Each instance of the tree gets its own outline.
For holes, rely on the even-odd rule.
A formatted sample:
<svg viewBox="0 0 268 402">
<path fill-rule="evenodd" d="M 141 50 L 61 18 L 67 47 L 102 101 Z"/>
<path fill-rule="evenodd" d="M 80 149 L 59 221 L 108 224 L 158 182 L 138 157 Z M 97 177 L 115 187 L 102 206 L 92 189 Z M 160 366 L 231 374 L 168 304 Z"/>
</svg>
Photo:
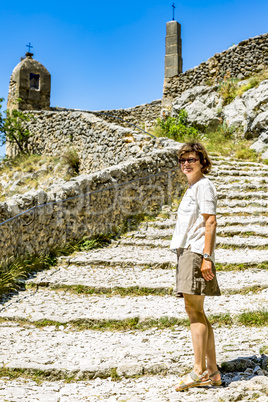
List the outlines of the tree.
<svg viewBox="0 0 268 402">
<path fill-rule="evenodd" d="M 21 111 L 15 109 L 10 111 L 10 110 L 4 111 L 5 116 L 4 118 L 1 111 L 2 105 L 4 98 L 0 98 L 0 144 L 1 146 L 8 142 L 9 144 L 13 145 L 17 145 L 18 149 L 20 153 L 25 154 L 29 153 L 28 146 L 28 141 L 30 134 L 29 130 L 25 129 L 25 125 L 24 123 L 30 120 L 30 116 L 25 114 Z M 20 99 L 17 100 L 20 101 Z"/>
</svg>

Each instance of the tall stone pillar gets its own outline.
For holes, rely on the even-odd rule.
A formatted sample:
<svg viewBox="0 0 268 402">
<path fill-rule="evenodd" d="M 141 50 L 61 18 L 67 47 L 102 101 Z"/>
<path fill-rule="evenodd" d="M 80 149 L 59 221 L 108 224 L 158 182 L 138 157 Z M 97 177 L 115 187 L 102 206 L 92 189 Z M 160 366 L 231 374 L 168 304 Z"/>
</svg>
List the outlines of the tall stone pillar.
<svg viewBox="0 0 268 402">
<path fill-rule="evenodd" d="M 166 23 L 166 33 L 165 68 L 165 78 L 169 78 L 177 75 L 182 73 L 182 59 L 181 54 L 182 56 L 181 33 L 181 25 L 176 21 L 171 21 Z"/>
</svg>

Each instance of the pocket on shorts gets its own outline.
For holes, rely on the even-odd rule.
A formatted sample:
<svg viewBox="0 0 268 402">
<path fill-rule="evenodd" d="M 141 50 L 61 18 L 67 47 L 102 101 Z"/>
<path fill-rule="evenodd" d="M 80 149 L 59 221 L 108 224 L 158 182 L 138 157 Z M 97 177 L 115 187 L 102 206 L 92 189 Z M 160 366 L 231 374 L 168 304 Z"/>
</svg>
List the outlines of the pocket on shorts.
<svg viewBox="0 0 268 402">
<path fill-rule="evenodd" d="M 178 275 L 180 280 L 184 282 L 188 282 L 191 283 L 192 281 L 193 275 L 194 255 L 195 254 L 190 251 L 186 249 L 185 249 L 179 259 L 179 264 Z"/>
</svg>

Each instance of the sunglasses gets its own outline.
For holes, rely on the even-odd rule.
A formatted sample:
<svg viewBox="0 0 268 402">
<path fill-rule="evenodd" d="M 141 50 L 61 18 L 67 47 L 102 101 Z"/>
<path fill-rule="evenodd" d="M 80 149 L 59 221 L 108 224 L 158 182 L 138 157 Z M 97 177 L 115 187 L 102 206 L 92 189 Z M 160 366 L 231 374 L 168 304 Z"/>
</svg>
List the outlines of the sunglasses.
<svg viewBox="0 0 268 402">
<path fill-rule="evenodd" d="M 183 159 L 179 159 L 179 163 L 181 164 L 185 164 L 186 162 L 186 161 L 190 164 L 192 164 L 199 160 L 200 159 L 194 158 L 185 159 L 181 158 Z"/>
</svg>

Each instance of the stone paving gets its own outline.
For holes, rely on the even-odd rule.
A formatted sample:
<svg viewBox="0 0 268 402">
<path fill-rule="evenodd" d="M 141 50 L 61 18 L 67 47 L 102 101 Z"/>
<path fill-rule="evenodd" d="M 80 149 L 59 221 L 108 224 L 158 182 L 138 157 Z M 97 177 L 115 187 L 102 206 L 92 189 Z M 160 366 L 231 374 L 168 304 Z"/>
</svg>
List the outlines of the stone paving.
<svg viewBox="0 0 268 402">
<path fill-rule="evenodd" d="M 268 326 L 252 327 L 234 324 L 228 326 L 215 323 L 214 327 L 219 365 L 221 369 L 224 386 L 220 387 L 194 388 L 182 393 L 174 393 L 174 386 L 185 373 L 192 368 L 193 355 L 189 328 L 178 325 L 163 330 L 157 326 L 144 330 L 100 330 L 84 329 L 76 324 L 115 319 L 119 321 L 138 317 L 140 322 L 174 317 L 178 319 L 186 318 L 182 299 L 175 298 L 171 293 L 175 283 L 175 255 L 168 249 L 176 218 L 176 213 L 166 206 L 162 209 L 167 215 L 155 221 L 142 223 L 136 231 L 129 233 L 105 248 L 58 258 L 58 266 L 34 275 L 26 281 L 26 290 L 5 297 L 0 307 L 1 315 L 0 328 L 2 377 L 0 381 L 0 401 L 88 401 L 92 402 L 103 401 L 191 401 L 268 401 Z M 227 159 L 215 158 L 215 167 L 211 177 L 219 191 L 218 223 L 216 261 L 224 265 L 233 263 L 233 270 L 218 271 L 218 279 L 223 296 L 206 298 L 205 304 L 208 315 L 227 314 L 233 317 L 247 311 L 267 310 L 268 286 L 267 178 L 268 166 L 255 163 L 238 162 Z M 148 289 L 166 291 L 162 294 L 137 295 L 133 289 Z M 12 379 L 8 370 L 20 370 L 25 375 Z M 74 287 L 92 288 L 92 294 L 79 293 Z M 129 290 L 127 296 L 120 296 L 117 292 L 118 288 Z M 40 320 L 47 320 L 47 325 L 39 327 Z M 235 269 L 238 264 L 245 266 L 243 270 Z"/>
</svg>

